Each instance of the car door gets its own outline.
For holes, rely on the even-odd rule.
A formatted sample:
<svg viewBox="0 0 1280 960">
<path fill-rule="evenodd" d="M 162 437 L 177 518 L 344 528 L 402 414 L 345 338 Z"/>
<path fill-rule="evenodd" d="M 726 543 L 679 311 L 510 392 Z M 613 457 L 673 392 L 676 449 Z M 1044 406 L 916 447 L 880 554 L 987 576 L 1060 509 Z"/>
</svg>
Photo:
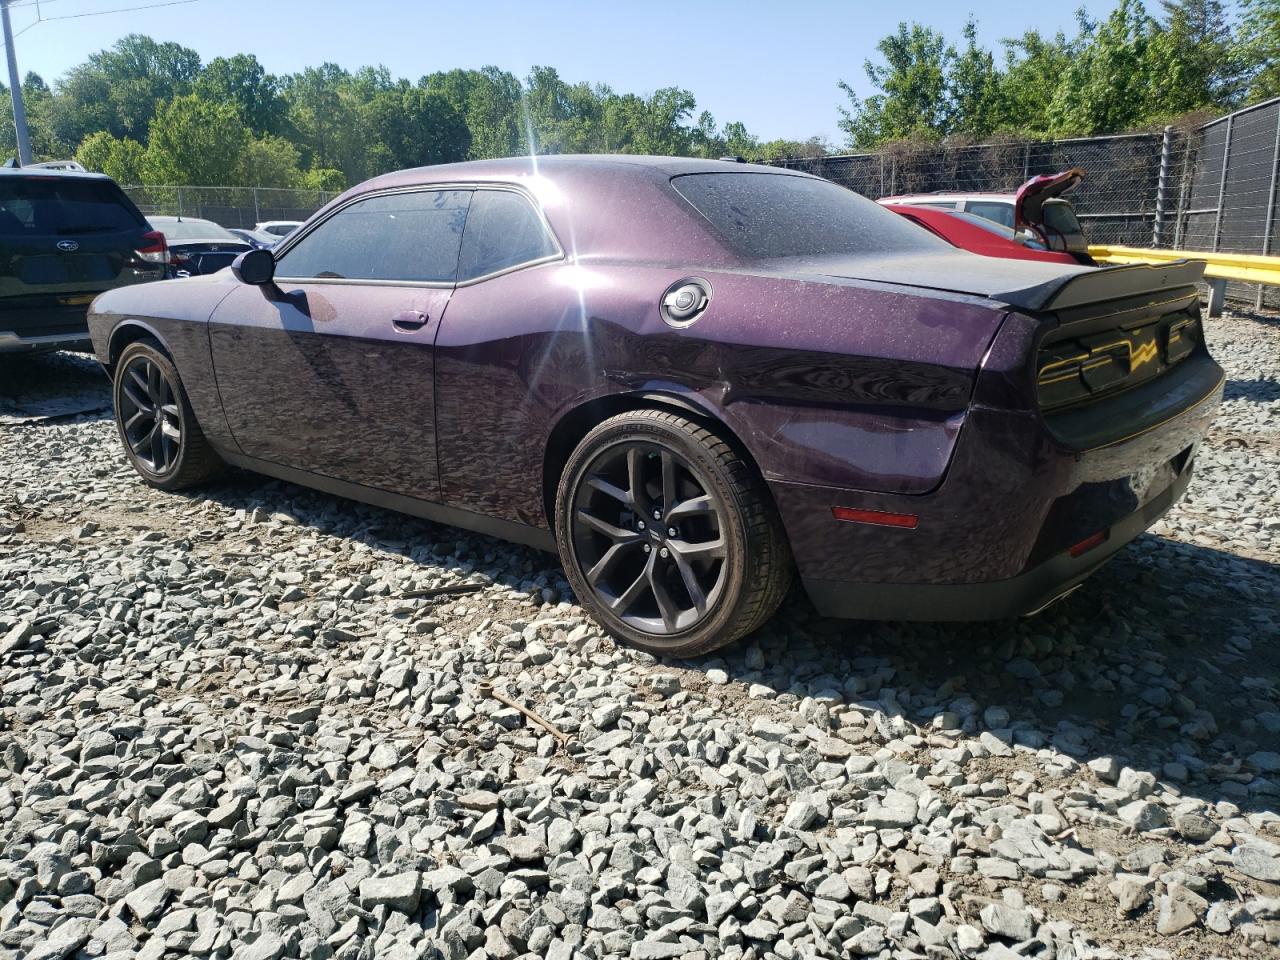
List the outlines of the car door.
<svg viewBox="0 0 1280 960">
<path fill-rule="evenodd" d="M 237 287 L 216 309 L 210 320 L 210 341 L 218 388 L 230 431 L 244 455 L 350 482 L 432 501 L 439 500 L 435 428 L 433 340 L 454 286 L 461 240 L 471 194 L 467 189 L 418 188 L 364 196 L 342 207 L 286 245 L 277 256 L 275 285 Z"/>
</svg>

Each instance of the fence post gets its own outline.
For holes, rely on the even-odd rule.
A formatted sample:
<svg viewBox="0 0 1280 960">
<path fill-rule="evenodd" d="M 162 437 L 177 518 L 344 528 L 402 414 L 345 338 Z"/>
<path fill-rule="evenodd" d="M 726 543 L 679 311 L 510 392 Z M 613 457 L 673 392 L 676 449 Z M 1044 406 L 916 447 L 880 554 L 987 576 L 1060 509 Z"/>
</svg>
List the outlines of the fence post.
<svg viewBox="0 0 1280 960">
<path fill-rule="evenodd" d="M 896 175 L 897 157 L 895 156 L 891 158 L 890 173 L 890 192 L 893 196 L 897 194 L 896 185 Z"/>
<path fill-rule="evenodd" d="M 880 176 L 880 190 L 879 192 L 881 197 L 888 195 L 885 189 L 885 167 L 884 156 L 882 153 L 879 158 Z"/>
<path fill-rule="evenodd" d="M 1172 142 L 1172 126 L 1166 126 L 1163 132 L 1155 208 L 1155 215 L 1152 239 L 1152 246 L 1157 248 L 1161 246 L 1164 226 Z"/>
<path fill-rule="evenodd" d="M 180 219 L 184 214 L 183 200 L 183 192 L 181 187 L 177 187 L 177 194 L 178 216 Z"/>
<path fill-rule="evenodd" d="M 1234 114 L 1228 115 L 1217 205 L 1215 220 L 1212 251 L 1217 252 L 1219 248 L 1228 165 L 1230 159 Z"/>
<path fill-rule="evenodd" d="M 259 187 L 253 187 L 253 195 L 255 214 L 255 224 L 262 222 L 259 206 Z"/>
<path fill-rule="evenodd" d="M 1266 255 L 1271 252 L 1272 233 L 1275 226 L 1275 211 L 1277 196 L 1277 181 L 1280 176 L 1280 104 L 1276 104 L 1276 133 L 1273 151 L 1272 167 L 1264 232 L 1263 237 L 1261 254 Z M 1258 284 L 1255 303 L 1255 309 L 1261 309 L 1263 305 L 1263 284 Z"/>
</svg>

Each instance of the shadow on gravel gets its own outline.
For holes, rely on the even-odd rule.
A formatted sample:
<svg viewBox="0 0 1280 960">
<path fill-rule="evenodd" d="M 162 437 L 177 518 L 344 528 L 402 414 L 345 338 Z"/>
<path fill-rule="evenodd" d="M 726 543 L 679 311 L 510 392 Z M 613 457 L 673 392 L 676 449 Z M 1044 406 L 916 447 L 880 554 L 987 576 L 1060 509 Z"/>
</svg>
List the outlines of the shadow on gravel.
<svg viewBox="0 0 1280 960">
<path fill-rule="evenodd" d="M 104 419 L 111 414 L 111 382 L 92 355 L 52 352 L 0 356 L 0 424 L 38 424 L 42 422 L 64 420 L 83 415 L 92 419 Z"/>
<path fill-rule="evenodd" d="M 1248 380 L 1227 379 L 1224 388 L 1224 400 L 1244 399 L 1256 402 L 1268 402 L 1280 400 L 1280 381 L 1273 379 L 1256 378 Z"/>
<path fill-rule="evenodd" d="M 754 636 L 705 658 L 678 664 L 698 671 L 720 669 L 765 697 L 794 708 L 801 699 L 837 692 L 842 700 L 928 729 L 936 722 L 958 725 L 971 733 L 993 728 L 1006 743 L 1053 748 L 1083 763 L 1107 756 L 1207 802 L 1229 801 L 1245 811 L 1276 809 L 1277 795 L 1261 792 L 1246 758 L 1260 751 L 1275 751 L 1277 736 L 1265 726 L 1280 721 L 1280 566 L 1148 534 L 1127 547 L 1073 595 L 1033 619 L 972 624 L 869 623 L 821 619 L 798 590 L 771 623 Z M 546 584 L 571 597 L 555 556 L 239 472 L 223 484 L 200 493 L 234 509 L 280 513 L 318 531 L 468 575 L 476 568 L 497 570 L 506 585 Z"/>
<path fill-rule="evenodd" d="M 848 700 L 851 667 L 854 687 L 873 677 L 865 692 L 853 692 L 852 701 L 900 715 L 925 729 L 946 711 L 969 731 L 1004 727 L 1000 739 L 1034 748 L 1050 746 L 1082 763 L 1107 756 L 1207 802 L 1229 801 L 1246 811 L 1275 810 L 1276 793 L 1254 794 L 1248 785 L 1258 771 L 1242 762 L 1253 753 L 1276 750 L 1277 736 L 1258 721 L 1280 722 L 1280 566 L 1148 534 L 1125 549 L 1069 598 L 1032 619 L 973 624 L 853 623 L 821 619 L 803 597 L 794 597 L 757 639 L 766 667 L 751 671 L 738 648 L 692 664 L 703 669 L 718 666 L 746 684 L 779 681 L 774 689 L 800 698 L 843 689 Z M 796 663 L 785 677 L 770 672 L 769 663 Z"/>
</svg>

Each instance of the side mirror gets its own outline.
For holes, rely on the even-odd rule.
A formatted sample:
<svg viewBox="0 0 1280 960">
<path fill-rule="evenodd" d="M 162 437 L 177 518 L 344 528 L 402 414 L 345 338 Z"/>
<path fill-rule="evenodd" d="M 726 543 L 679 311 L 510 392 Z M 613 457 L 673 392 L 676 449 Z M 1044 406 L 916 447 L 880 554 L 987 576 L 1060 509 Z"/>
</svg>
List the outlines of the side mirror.
<svg viewBox="0 0 1280 960">
<path fill-rule="evenodd" d="M 241 254 L 232 262 L 231 269 L 236 278 L 243 283 L 259 286 L 271 283 L 274 277 L 275 261 L 270 251 L 266 249 L 254 249 Z"/>
</svg>

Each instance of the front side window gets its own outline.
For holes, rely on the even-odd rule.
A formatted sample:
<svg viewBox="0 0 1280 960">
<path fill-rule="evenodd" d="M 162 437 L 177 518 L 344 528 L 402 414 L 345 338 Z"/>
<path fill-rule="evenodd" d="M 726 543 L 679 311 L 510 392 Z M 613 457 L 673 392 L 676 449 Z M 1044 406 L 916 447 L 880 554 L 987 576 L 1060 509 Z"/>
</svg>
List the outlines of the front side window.
<svg viewBox="0 0 1280 960">
<path fill-rule="evenodd" d="M 874 202 L 829 181 L 809 177 L 764 173 L 708 173 L 683 175 L 671 179 L 672 185 L 711 225 L 739 255 L 749 259 L 764 259 L 893 253 L 934 252 L 950 248 L 948 244 Z"/>
<path fill-rule="evenodd" d="M 1010 228 L 1014 228 L 1014 208 L 1012 203 L 984 201 L 967 201 L 964 211 Z"/>
<path fill-rule="evenodd" d="M 379 195 L 348 205 L 313 229 L 279 258 L 276 271 L 279 277 L 293 279 L 335 279 L 413 282 L 453 282 L 457 275 L 459 253 L 471 192 L 464 190 L 437 190 Z"/>
<path fill-rule="evenodd" d="M 472 200 L 462 244 L 458 281 L 473 279 L 556 255 L 558 250 L 541 219 L 527 198 L 515 192 L 499 190 L 479 190 Z"/>
</svg>

